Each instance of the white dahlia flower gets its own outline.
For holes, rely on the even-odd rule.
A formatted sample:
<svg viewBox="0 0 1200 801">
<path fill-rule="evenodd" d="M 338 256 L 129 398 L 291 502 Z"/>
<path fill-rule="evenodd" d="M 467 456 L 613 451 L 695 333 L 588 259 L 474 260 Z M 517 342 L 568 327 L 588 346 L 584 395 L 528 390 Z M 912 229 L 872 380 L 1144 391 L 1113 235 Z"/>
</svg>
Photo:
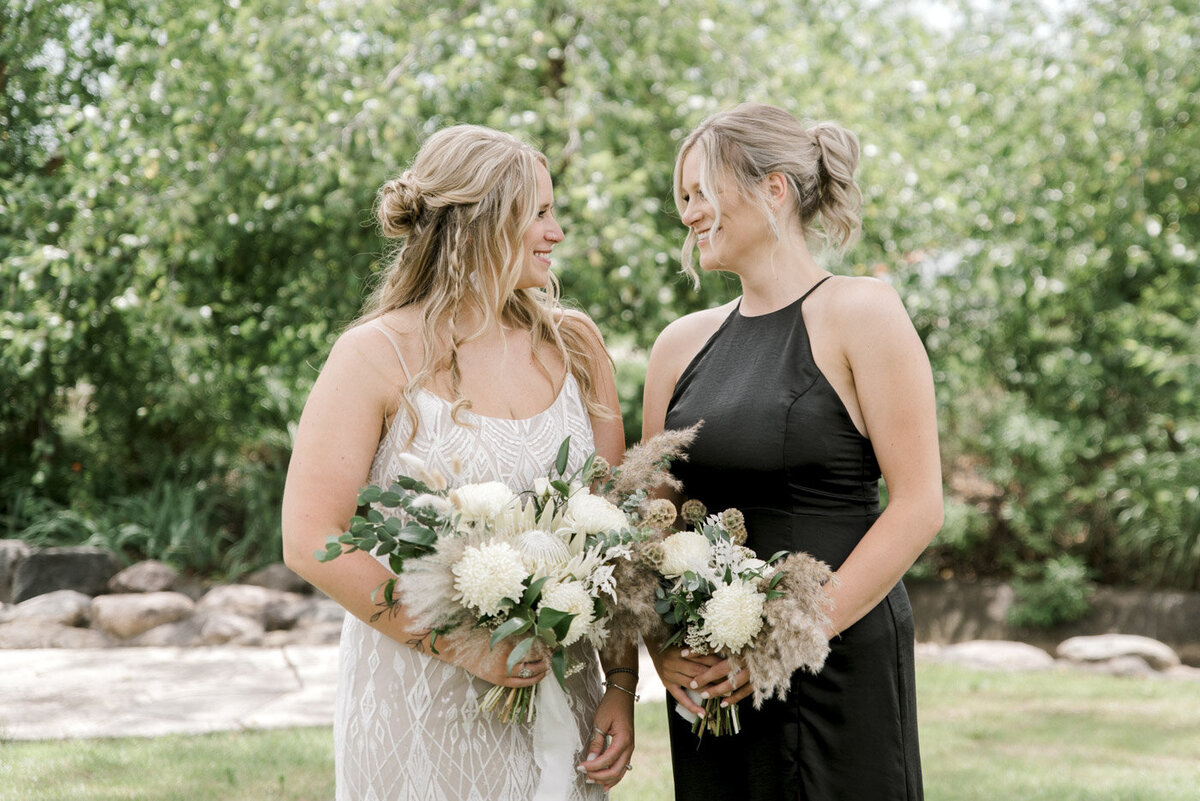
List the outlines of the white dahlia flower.
<svg viewBox="0 0 1200 801">
<path fill-rule="evenodd" d="M 464 550 L 462 558 L 451 568 L 455 578 L 454 587 L 457 592 L 455 599 L 485 615 L 497 615 L 501 609 L 500 603 L 507 597 L 518 601 L 524 591 L 524 581 L 529 574 L 519 551 L 506 542 L 493 542 L 478 546 L 469 546 Z"/>
<path fill-rule="evenodd" d="M 678 577 L 689 571 L 703 573 L 707 570 L 712 554 L 711 544 L 705 536 L 693 531 L 674 533 L 662 541 L 663 561 L 661 572 L 668 577 Z"/>
<path fill-rule="evenodd" d="M 569 497 L 566 518 L 575 529 L 586 534 L 596 534 L 624 529 L 628 524 L 625 514 L 611 502 L 586 492 L 579 492 Z"/>
<path fill-rule="evenodd" d="M 488 522 L 503 510 L 517 501 L 517 496 L 503 483 L 495 481 L 464 485 L 451 491 L 449 496 L 451 501 L 459 511 L 463 520 L 469 522 Z"/>
<path fill-rule="evenodd" d="M 766 597 L 747 582 L 735 581 L 731 584 L 718 586 L 702 609 L 701 614 L 704 620 L 703 633 L 713 651 L 736 654 L 758 634 L 763 624 L 763 614 Z"/>
<path fill-rule="evenodd" d="M 570 646 L 588 633 L 593 621 L 593 600 L 582 583 L 574 581 L 566 581 L 547 585 L 542 591 L 540 605 L 577 616 L 572 620 L 567 633 L 561 642 L 562 646 Z"/>
</svg>

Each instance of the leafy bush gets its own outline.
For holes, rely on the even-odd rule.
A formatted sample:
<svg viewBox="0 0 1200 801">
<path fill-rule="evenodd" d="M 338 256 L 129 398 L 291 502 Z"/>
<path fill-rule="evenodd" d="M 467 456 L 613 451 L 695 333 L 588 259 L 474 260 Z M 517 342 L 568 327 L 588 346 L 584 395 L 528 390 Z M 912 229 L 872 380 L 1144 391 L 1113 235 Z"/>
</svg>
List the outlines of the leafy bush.
<svg viewBox="0 0 1200 801">
<path fill-rule="evenodd" d="M 1090 608 L 1089 599 L 1094 588 L 1088 579 L 1086 566 L 1078 559 L 1068 556 L 1056 556 L 1044 562 L 1019 569 L 1017 578 L 1013 582 L 1015 600 L 1008 613 L 1009 622 L 1016 626 L 1037 627 L 1042 628 L 1075 621 L 1086 615 Z"/>
</svg>

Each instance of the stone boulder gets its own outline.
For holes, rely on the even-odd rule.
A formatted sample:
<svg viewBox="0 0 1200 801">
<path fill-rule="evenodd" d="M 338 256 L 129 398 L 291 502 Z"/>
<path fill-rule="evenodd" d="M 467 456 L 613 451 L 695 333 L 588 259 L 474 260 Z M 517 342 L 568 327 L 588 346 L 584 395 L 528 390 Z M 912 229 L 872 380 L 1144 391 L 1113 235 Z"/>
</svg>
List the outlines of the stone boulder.
<svg viewBox="0 0 1200 801">
<path fill-rule="evenodd" d="M 274 563 L 247 576 L 242 580 L 243 584 L 259 586 L 280 591 L 303 594 L 311 593 L 314 589 L 310 584 L 282 563 Z"/>
<path fill-rule="evenodd" d="M 22 541 L 11 539 L 0 539 L 0 603 L 13 603 L 13 588 L 16 571 L 20 563 L 34 551 L 33 547 Z"/>
<path fill-rule="evenodd" d="M 220 611 L 227 612 L 254 620 L 266 629 L 269 609 L 278 608 L 282 604 L 302 602 L 304 598 L 298 594 L 254 585 L 239 584 L 214 587 L 199 600 L 198 608 L 209 611 Z"/>
<path fill-rule="evenodd" d="M 1010 641 L 976 640 L 947 646 L 940 649 L 939 658 L 943 661 L 978 668 L 1008 670 L 1042 670 L 1052 668 L 1055 663 L 1054 658 L 1044 650 L 1031 645 Z"/>
<path fill-rule="evenodd" d="M 1181 664 L 1180 657 L 1172 648 L 1152 638 L 1128 634 L 1105 634 L 1101 635 L 1072 637 L 1060 643 L 1056 651 L 1059 658 L 1078 663 L 1096 663 L 1131 657 L 1139 658 L 1155 670 L 1166 670 Z"/>
<path fill-rule="evenodd" d="M 105 648 L 114 645 L 113 639 L 104 632 L 93 629 L 73 627 L 54 622 L 22 620 L 0 624 L 0 649 L 27 649 L 60 648 L 82 649 L 87 648 Z"/>
<path fill-rule="evenodd" d="M 197 612 L 200 642 L 204 645 L 234 645 L 257 646 L 262 644 L 264 633 L 263 625 L 257 620 L 235 613 L 220 609 L 202 609 Z"/>
<path fill-rule="evenodd" d="M 43 594 L 64 589 L 75 590 L 91 596 L 99 595 L 105 591 L 109 581 L 119 568 L 117 558 L 110 552 L 101 548 L 81 546 L 75 547 L 47 548 L 35 551 L 21 559 L 17 564 L 13 579 L 12 601 L 18 603 Z"/>
<path fill-rule="evenodd" d="M 41 621 L 75 627 L 88 625 L 90 618 L 90 610 L 93 600 L 90 596 L 73 590 L 59 590 L 34 597 L 15 606 L 14 620 L 33 622 Z"/>
<path fill-rule="evenodd" d="M 146 560 L 134 564 L 118 573 L 109 581 L 108 590 L 113 593 L 143 593 L 167 591 L 172 589 L 178 577 L 177 571 L 157 560 Z"/>
<path fill-rule="evenodd" d="M 192 614 L 196 607 L 195 603 L 184 594 L 172 592 L 155 592 L 106 595 L 93 598 L 91 612 L 94 625 L 108 633 L 122 639 L 132 638 L 157 626 L 178 621 Z"/>
</svg>

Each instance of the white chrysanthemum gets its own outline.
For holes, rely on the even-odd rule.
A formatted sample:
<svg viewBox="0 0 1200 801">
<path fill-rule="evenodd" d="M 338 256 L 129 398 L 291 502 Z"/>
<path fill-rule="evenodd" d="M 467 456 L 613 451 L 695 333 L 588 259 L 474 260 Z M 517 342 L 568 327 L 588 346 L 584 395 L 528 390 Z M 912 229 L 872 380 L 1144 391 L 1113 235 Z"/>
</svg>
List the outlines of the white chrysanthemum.
<svg viewBox="0 0 1200 801">
<path fill-rule="evenodd" d="M 465 549 L 462 557 L 451 569 L 456 578 L 454 585 L 457 592 L 455 599 L 485 615 L 495 615 L 499 613 L 502 600 L 508 597 L 518 601 L 524 591 L 524 580 L 530 575 L 519 551 L 506 542 L 493 542 L 478 546 L 470 546 Z"/>
<path fill-rule="evenodd" d="M 628 524 L 625 514 L 611 502 L 587 492 L 578 492 L 570 497 L 567 506 L 567 518 L 572 526 L 577 530 L 587 534 L 596 534 L 624 529 Z"/>
<path fill-rule="evenodd" d="M 535 529 L 520 534 L 516 537 L 515 542 L 525 561 L 526 568 L 537 577 L 546 576 L 571 559 L 572 555 L 566 543 L 559 537 L 547 531 Z"/>
<path fill-rule="evenodd" d="M 703 535 L 693 531 L 676 532 L 662 541 L 663 557 L 662 573 L 668 577 L 680 576 L 689 571 L 702 573 L 707 570 L 712 554 L 712 548 L 707 538 Z"/>
<path fill-rule="evenodd" d="M 718 586 L 702 609 L 701 614 L 704 620 L 703 633 L 713 651 L 736 654 L 758 634 L 763 624 L 763 614 L 766 597 L 747 582 L 735 581 L 731 584 Z"/>
<path fill-rule="evenodd" d="M 588 633 L 593 621 L 593 600 L 582 583 L 574 581 L 567 581 L 547 585 L 543 590 L 540 605 L 577 616 L 572 620 L 567 633 L 561 642 L 562 646 L 570 646 Z"/>
<path fill-rule="evenodd" d="M 507 486 L 500 482 L 485 482 L 476 484 L 468 484 L 452 490 L 449 496 L 452 503 L 457 507 L 463 520 L 470 522 L 486 522 L 497 516 L 503 510 L 517 501 L 517 496 Z"/>
</svg>

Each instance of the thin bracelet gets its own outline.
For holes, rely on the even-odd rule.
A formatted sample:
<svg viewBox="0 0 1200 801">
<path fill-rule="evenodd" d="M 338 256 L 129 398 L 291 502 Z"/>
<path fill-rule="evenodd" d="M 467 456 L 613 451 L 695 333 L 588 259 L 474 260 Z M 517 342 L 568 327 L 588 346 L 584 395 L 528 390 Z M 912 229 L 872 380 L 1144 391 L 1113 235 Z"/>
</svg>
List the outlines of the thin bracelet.
<svg viewBox="0 0 1200 801">
<path fill-rule="evenodd" d="M 635 669 L 627 667 L 616 667 L 605 671 L 605 679 L 610 679 L 614 674 L 625 673 L 632 675 L 637 679 L 638 677 L 638 671 Z"/>
<path fill-rule="evenodd" d="M 636 702 L 640 702 L 640 695 L 633 690 L 622 687 L 621 685 L 609 682 L 604 682 L 603 685 L 607 688 L 615 688 L 632 696 Z"/>
</svg>

